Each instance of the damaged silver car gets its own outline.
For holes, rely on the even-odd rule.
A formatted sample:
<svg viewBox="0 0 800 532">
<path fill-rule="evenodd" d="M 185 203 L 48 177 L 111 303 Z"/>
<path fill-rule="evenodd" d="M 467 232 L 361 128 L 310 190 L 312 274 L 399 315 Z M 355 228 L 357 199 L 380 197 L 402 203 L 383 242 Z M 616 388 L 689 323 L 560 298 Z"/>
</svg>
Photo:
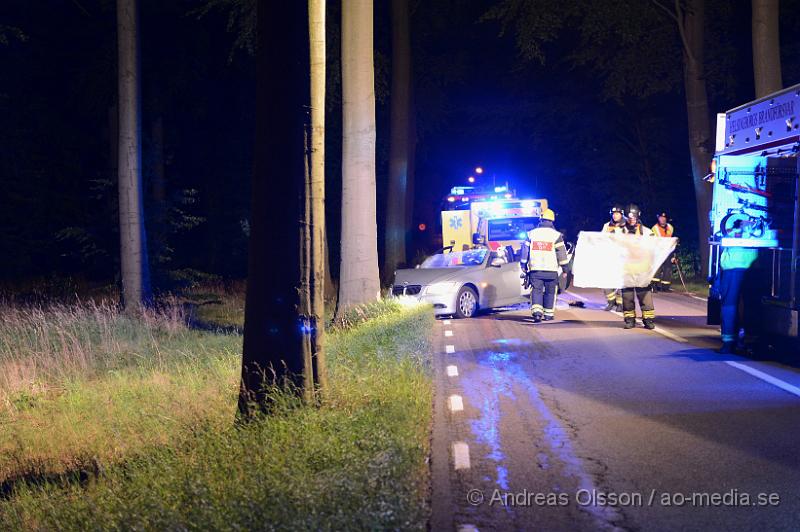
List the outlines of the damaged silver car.
<svg viewBox="0 0 800 532">
<path fill-rule="evenodd" d="M 460 318 L 473 317 L 479 310 L 516 305 L 524 302 L 529 291 L 524 288 L 520 276 L 519 256 L 510 247 L 492 251 L 482 248 L 431 255 L 415 269 L 397 269 L 391 291 L 391 296 L 432 304 L 436 315 L 450 315 Z"/>
</svg>

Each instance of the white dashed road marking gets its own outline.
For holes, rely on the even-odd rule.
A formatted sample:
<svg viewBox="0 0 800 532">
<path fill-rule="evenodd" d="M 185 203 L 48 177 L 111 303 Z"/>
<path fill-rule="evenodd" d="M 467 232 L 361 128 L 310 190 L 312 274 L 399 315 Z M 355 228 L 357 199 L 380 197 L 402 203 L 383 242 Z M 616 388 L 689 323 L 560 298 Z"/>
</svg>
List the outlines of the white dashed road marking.
<svg viewBox="0 0 800 532">
<path fill-rule="evenodd" d="M 660 327 L 657 327 L 654 332 L 658 333 L 674 341 L 681 343 L 687 343 L 688 340 L 678 335 Z M 609 311 L 612 313 L 620 317 L 624 317 L 622 313 L 615 311 Z"/>
<path fill-rule="evenodd" d="M 444 334 L 446 338 L 447 337 L 452 337 L 453 335 L 453 331 L 451 330 L 445 330 Z"/>
<path fill-rule="evenodd" d="M 458 532 L 479 532 L 478 528 L 474 525 L 470 524 L 465 524 L 458 526 L 457 531 Z"/>
<path fill-rule="evenodd" d="M 454 470 L 469 469 L 470 467 L 469 446 L 464 442 L 454 442 L 452 445 L 452 449 L 454 465 Z"/>
<path fill-rule="evenodd" d="M 658 327 L 653 331 L 677 342 L 683 343 L 687 343 L 688 340 L 680 336 L 660 327 Z"/>
<path fill-rule="evenodd" d="M 443 319 L 443 324 L 446 325 L 450 325 L 451 323 L 452 322 L 448 319 L 444 320 Z"/>
<path fill-rule="evenodd" d="M 464 410 L 463 401 L 462 396 L 453 394 L 448 399 L 448 403 L 449 409 L 453 412 L 459 412 Z"/>
<path fill-rule="evenodd" d="M 453 345 L 446 345 L 445 348 L 446 353 L 451 354 L 455 352 L 455 346 Z"/>
<path fill-rule="evenodd" d="M 775 386 L 784 390 L 796 396 L 800 397 L 800 388 L 799 388 L 758 370 L 748 366 L 747 365 L 732 361 L 726 361 L 727 364 Z"/>
<path fill-rule="evenodd" d="M 457 366 L 453 365 L 449 365 L 451 366 L 447 366 L 447 375 L 450 377 L 456 377 L 459 375 Z"/>
</svg>

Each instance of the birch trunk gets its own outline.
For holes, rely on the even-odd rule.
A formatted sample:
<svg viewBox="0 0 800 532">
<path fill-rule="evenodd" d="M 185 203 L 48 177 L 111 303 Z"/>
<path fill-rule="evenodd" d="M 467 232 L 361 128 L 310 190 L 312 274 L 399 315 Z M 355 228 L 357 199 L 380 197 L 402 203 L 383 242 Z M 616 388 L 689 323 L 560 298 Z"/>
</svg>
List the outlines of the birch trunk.
<svg viewBox="0 0 800 532">
<path fill-rule="evenodd" d="M 138 17 L 136 0 L 117 0 L 118 47 L 118 104 L 119 108 L 118 129 L 118 177 L 121 275 L 122 279 L 122 298 L 126 312 L 138 312 L 143 304 L 149 297 L 149 290 L 142 197 L 140 104 L 138 50 Z"/>
<path fill-rule="evenodd" d="M 780 57 L 779 30 L 779 0 L 752 0 L 752 38 L 755 93 L 757 99 L 782 89 L 782 75 Z"/>
<path fill-rule="evenodd" d="M 327 258 L 327 244 L 325 218 L 325 107 L 326 85 L 326 12 L 325 0 L 309 0 L 309 14 L 311 129 L 310 162 L 310 189 L 311 275 L 310 283 L 311 295 L 311 305 L 310 314 L 313 331 L 313 370 L 315 381 L 323 393 L 327 385 L 327 372 L 325 356 L 325 305 Z"/>
<path fill-rule="evenodd" d="M 373 0 L 350 0 L 343 5 L 342 20 L 342 92 L 343 100 L 342 215 L 341 260 L 338 308 L 339 312 L 355 305 L 377 300 L 380 296 L 377 253 L 375 153 L 376 134 L 374 80 L 373 39 Z"/>
<path fill-rule="evenodd" d="M 308 403 L 312 402 L 314 397 L 313 353 L 312 290 L 311 286 L 312 278 L 312 238 L 311 167 L 310 130 L 305 130 L 304 135 L 304 167 L 303 218 L 298 237 L 301 244 L 300 275 L 300 314 L 299 319 L 305 332 L 301 347 L 303 362 L 303 398 Z"/>
</svg>

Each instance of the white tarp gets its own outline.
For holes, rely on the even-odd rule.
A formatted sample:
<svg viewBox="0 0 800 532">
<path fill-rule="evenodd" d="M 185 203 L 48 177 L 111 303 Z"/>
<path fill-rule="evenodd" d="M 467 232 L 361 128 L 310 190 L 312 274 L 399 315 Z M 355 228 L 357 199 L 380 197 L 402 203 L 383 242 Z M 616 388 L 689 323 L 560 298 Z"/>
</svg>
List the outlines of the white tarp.
<svg viewBox="0 0 800 532">
<path fill-rule="evenodd" d="M 574 276 L 573 284 L 578 287 L 597 288 L 608 288 L 645 287 L 649 285 L 657 270 L 675 249 L 677 239 L 673 237 L 668 238 L 645 235 L 634 235 L 584 231 L 579 234 L 572 271 Z"/>
</svg>

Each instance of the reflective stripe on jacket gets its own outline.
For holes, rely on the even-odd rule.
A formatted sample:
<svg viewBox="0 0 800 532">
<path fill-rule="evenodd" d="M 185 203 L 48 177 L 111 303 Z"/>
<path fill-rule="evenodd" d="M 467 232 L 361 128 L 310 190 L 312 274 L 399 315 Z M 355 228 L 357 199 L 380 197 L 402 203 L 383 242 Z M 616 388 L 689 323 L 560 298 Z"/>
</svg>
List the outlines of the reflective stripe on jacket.
<svg viewBox="0 0 800 532">
<path fill-rule="evenodd" d="M 557 272 L 560 266 L 566 267 L 569 261 L 562 235 L 550 224 L 543 224 L 528 232 L 527 251 L 524 247 L 521 261 L 525 270 L 530 271 L 542 271 Z"/>
</svg>

